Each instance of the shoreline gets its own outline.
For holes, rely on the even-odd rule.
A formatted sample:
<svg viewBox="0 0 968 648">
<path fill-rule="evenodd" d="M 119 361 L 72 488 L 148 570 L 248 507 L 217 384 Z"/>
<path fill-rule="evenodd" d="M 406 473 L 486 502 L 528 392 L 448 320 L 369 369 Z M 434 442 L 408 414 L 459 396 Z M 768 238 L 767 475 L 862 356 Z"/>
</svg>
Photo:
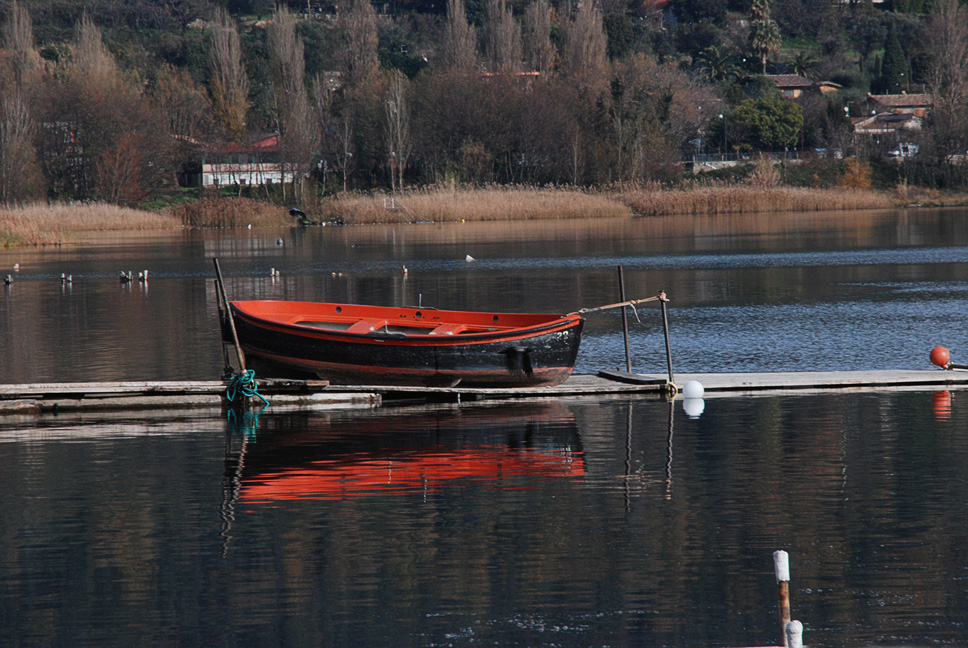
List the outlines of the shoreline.
<svg viewBox="0 0 968 648">
<path fill-rule="evenodd" d="M 959 207 L 968 204 L 968 196 L 904 187 L 889 191 L 850 188 L 820 189 L 742 185 L 712 185 L 686 189 L 636 188 L 605 190 L 554 188 L 493 187 L 480 189 L 442 188 L 408 190 L 397 194 L 352 194 L 327 198 L 306 209 L 309 220 L 314 224 L 343 225 L 474 222 L 653 217 L 684 215 L 746 216 L 759 213 L 780 212 L 852 211 L 868 209 Z M 298 224 L 287 207 L 245 198 L 205 198 L 157 212 L 102 204 L 51 205 L 43 203 L 0 209 L 0 247 L 9 248 L 63 245 L 90 233 L 201 228 L 283 227 Z"/>
</svg>

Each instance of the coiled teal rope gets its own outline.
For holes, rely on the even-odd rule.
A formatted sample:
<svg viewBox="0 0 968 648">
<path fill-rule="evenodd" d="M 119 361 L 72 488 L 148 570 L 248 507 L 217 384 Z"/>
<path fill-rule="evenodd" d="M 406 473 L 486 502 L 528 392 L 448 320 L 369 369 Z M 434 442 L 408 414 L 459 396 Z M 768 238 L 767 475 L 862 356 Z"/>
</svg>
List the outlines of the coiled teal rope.
<svg viewBox="0 0 968 648">
<path fill-rule="evenodd" d="M 226 391 L 226 397 L 230 403 L 234 403 L 239 395 L 245 398 L 257 397 L 262 400 L 266 407 L 269 405 L 269 401 L 259 393 L 254 370 L 246 370 L 244 372 L 234 375 Z"/>
</svg>

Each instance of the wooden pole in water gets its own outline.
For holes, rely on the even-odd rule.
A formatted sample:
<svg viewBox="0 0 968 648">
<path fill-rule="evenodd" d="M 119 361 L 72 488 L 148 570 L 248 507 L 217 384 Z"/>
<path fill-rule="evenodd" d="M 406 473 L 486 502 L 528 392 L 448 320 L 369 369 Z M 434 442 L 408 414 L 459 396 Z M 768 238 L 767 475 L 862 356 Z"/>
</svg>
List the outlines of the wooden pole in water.
<svg viewBox="0 0 968 648">
<path fill-rule="evenodd" d="M 789 582 L 790 578 L 789 563 L 789 558 L 787 552 L 782 550 L 778 550 L 773 553 L 776 577 L 778 584 L 778 604 L 781 623 L 781 627 L 784 631 L 784 645 L 787 646 L 787 635 L 786 630 L 791 621 L 791 617 L 789 593 Z"/>
<path fill-rule="evenodd" d="M 224 285 L 219 263 L 217 258 L 213 258 L 219 290 L 221 297 L 226 309 L 229 326 L 239 362 L 241 371 L 245 373 L 246 369 L 244 355 L 239 341 Z"/>
<path fill-rule="evenodd" d="M 629 328 L 627 307 L 623 307 L 622 312 L 623 333 L 624 337 L 626 364 L 626 371 L 631 374 L 631 362 L 629 338 Z M 617 266 L 620 297 L 620 301 L 625 303 L 626 299 L 623 271 L 623 265 Z"/>
</svg>

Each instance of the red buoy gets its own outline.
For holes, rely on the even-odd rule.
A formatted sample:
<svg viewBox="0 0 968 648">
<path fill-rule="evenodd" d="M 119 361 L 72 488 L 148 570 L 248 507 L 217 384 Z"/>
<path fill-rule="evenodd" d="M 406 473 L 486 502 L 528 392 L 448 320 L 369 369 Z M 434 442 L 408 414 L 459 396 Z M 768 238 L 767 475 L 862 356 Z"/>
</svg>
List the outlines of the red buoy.
<svg viewBox="0 0 968 648">
<path fill-rule="evenodd" d="M 930 361 L 937 366 L 944 368 L 947 368 L 950 362 L 950 353 L 945 347 L 939 346 L 935 346 L 930 353 Z"/>
</svg>

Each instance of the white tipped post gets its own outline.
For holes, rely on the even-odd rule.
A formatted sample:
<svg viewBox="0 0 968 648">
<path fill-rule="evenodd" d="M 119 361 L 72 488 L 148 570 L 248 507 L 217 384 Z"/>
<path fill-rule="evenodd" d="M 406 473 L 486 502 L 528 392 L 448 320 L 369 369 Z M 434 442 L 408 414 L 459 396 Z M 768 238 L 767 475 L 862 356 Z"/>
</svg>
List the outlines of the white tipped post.
<svg viewBox="0 0 968 648">
<path fill-rule="evenodd" d="M 803 626 L 801 622 L 797 620 L 792 620 L 786 627 L 786 638 L 788 648 L 803 648 L 803 643 L 802 636 L 803 630 Z"/>
<path fill-rule="evenodd" d="M 785 632 L 791 621 L 791 617 L 789 591 L 790 572 L 789 567 L 789 557 L 787 551 L 779 550 L 773 553 L 776 577 L 778 584 L 778 603 L 781 623 L 781 627 Z M 788 635 L 784 634 L 784 642 L 788 647 L 790 646 L 786 643 Z"/>
</svg>

